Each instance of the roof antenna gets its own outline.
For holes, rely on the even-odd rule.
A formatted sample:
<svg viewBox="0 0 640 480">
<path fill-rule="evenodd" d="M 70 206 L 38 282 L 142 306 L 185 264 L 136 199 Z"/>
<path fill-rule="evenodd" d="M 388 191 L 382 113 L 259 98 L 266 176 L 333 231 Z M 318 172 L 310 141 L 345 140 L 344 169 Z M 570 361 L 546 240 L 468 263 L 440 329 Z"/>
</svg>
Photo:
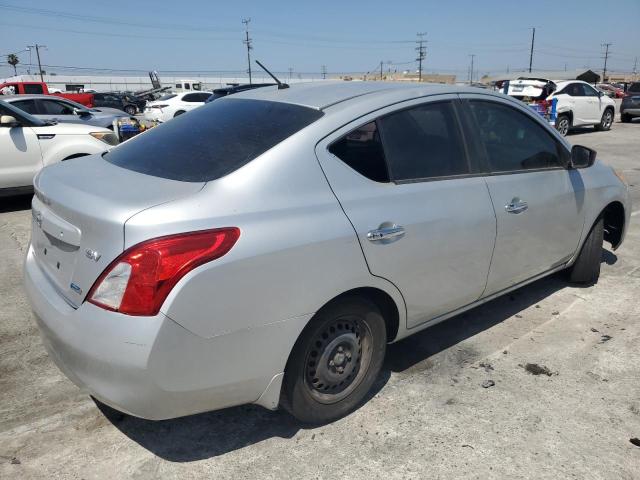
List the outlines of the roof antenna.
<svg viewBox="0 0 640 480">
<path fill-rule="evenodd" d="M 278 86 L 278 89 L 284 89 L 289 88 L 289 84 L 283 83 L 265 67 L 262 63 L 257 60 L 254 61 L 270 76 L 274 79 Z"/>
</svg>

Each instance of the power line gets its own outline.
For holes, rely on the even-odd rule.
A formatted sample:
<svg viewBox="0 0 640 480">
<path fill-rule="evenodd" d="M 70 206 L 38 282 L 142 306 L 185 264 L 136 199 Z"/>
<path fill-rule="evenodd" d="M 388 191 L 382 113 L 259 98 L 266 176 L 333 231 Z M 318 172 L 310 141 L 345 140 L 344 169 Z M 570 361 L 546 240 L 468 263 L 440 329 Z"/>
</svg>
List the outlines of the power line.
<svg viewBox="0 0 640 480">
<path fill-rule="evenodd" d="M 418 58 L 416 59 L 419 63 L 418 71 L 419 75 L 419 82 L 423 81 L 422 80 L 422 67 L 423 61 L 426 57 L 426 48 L 424 45 L 425 41 L 423 37 L 426 35 L 426 32 L 417 33 L 418 40 L 415 42 L 419 45 L 415 49 L 418 53 Z"/>
<path fill-rule="evenodd" d="M 249 36 L 249 24 L 252 18 L 242 19 L 242 22 L 245 26 L 245 40 L 242 42 L 246 45 L 247 51 L 247 58 L 248 66 L 249 84 L 253 83 L 252 82 L 252 76 L 251 63 L 250 52 L 252 49 L 252 40 Z"/>
</svg>

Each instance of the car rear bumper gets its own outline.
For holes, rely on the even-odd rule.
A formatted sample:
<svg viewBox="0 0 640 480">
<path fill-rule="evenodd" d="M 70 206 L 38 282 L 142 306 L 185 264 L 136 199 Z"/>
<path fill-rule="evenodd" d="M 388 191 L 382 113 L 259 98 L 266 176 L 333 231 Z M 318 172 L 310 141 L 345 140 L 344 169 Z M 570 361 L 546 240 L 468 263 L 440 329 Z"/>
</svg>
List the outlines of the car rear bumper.
<svg viewBox="0 0 640 480">
<path fill-rule="evenodd" d="M 69 379 L 104 403 L 124 412 L 147 419 L 167 419 L 240 404 L 256 402 L 271 408 L 276 408 L 280 384 L 272 385 L 272 379 L 282 372 L 288 352 L 273 351 L 270 337 L 278 334 L 276 327 L 289 322 L 281 322 L 271 329 L 257 328 L 252 331 L 245 330 L 205 339 L 188 331 L 163 314 L 152 317 L 134 317 L 107 311 L 86 302 L 76 309 L 70 306 L 55 289 L 39 266 L 30 247 L 25 260 L 25 287 L 40 330 L 44 344 L 52 359 Z M 266 390 L 273 391 L 270 399 L 265 399 Z"/>
<path fill-rule="evenodd" d="M 626 114 L 636 116 L 640 116 L 640 107 L 633 106 L 635 107 L 622 107 L 620 113 L 622 114 Z"/>
</svg>

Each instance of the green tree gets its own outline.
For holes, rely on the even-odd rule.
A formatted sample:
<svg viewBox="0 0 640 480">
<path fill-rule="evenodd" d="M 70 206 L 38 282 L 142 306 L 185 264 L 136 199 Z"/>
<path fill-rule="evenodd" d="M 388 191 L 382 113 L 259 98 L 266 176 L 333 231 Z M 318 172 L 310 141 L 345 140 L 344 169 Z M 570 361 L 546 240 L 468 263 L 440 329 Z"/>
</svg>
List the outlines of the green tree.
<svg viewBox="0 0 640 480">
<path fill-rule="evenodd" d="M 7 63 L 14 67 L 14 74 L 17 75 L 17 72 L 16 67 L 19 62 L 19 57 L 15 54 L 9 54 L 7 57 Z"/>
</svg>

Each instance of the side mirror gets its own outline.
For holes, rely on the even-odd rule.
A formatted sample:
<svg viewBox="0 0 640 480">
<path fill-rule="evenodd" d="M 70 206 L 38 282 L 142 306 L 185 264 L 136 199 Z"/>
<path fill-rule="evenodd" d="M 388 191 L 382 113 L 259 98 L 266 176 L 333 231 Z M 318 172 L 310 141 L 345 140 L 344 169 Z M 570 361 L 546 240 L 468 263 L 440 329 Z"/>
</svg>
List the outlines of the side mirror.
<svg viewBox="0 0 640 480">
<path fill-rule="evenodd" d="M 89 112 L 85 110 L 77 108 L 74 108 L 73 111 L 74 114 L 81 117 L 84 116 L 89 115 Z"/>
<path fill-rule="evenodd" d="M 1 115 L 0 118 L 0 127 L 6 127 L 11 128 L 15 127 L 20 126 L 20 124 L 16 119 L 15 117 L 8 115 Z"/>
<path fill-rule="evenodd" d="M 583 168 L 587 168 L 593 165 L 596 159 L 596 151 L 587 147 L 579 145 L 573 145 L 571 152 L 571 156 L 569 164 L 569 168 L 574 169 Z"/>
</svg>

